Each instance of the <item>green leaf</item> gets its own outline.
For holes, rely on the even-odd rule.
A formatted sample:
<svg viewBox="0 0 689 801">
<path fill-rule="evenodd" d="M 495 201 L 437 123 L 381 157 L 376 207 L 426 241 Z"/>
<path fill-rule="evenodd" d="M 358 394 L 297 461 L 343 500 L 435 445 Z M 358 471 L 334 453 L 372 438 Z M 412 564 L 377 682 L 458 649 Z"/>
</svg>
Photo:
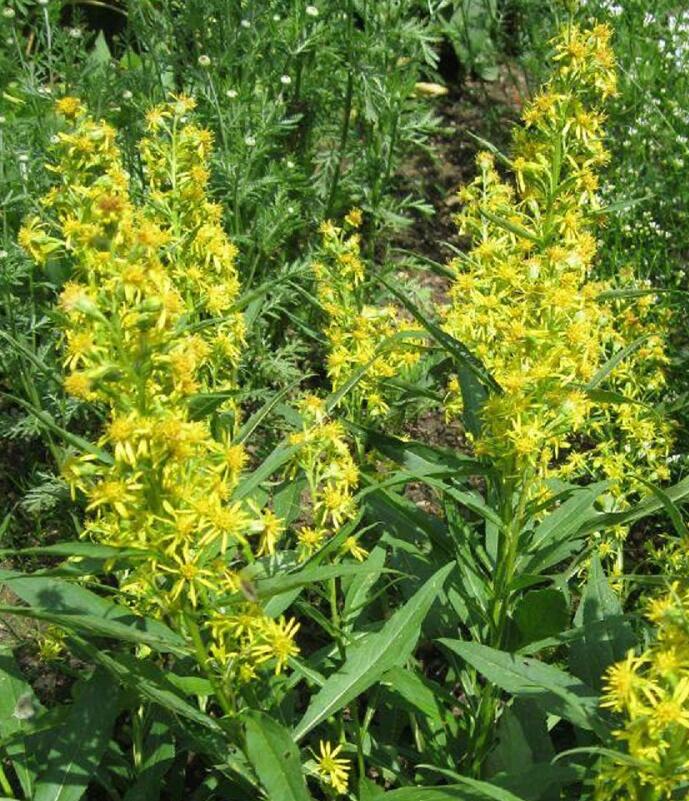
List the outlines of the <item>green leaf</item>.
<svg viewBox="0 0 689 801">
<path fill-rule="evenodd" d="M 266 480 L 293 457 L 299 450 L 299 446 L 287 446 L 282 444 L 277 446 L 261 464 L 257 469 L 243 479 L 233 493 L 233 498 L 238 500 L 249 496 L 259 487 L 262 482 Z"/>
<path fill-rule="evenodd" d="M 393 294 L 446 352 L 456 360 L 457 364 L 465 366 L 485 387 L 498 394 L 502 394 L 503 390 L 492 375 L 488 371 L 480 360 L 469 351 L 464 344 L 454 338 L 429 320 L 414 303 L 409 300 L 406 296 L 381 277 L 377 277 L 379 281 Z"/>
<path fill-rule="evenodd" d="M 185 640 L 159 621 L 134 615 L 126 608 L 111 602 L 80 586 L 58 579 L 39 576 L 18 574 L 7 570 L 0 570 L 0 582 L 4 583 L 31 607 L 3 607 L 4 612 L 46 620 L 86 634 L 110 637 L 127 641 L 144 643 L 157 650 L 185 654 L 188 650 Z"/>
<path fill-rule="evenodd" d="M 485 799 L 498 799 L 498 801 L 523 801 L 508 791 L 485 782 L 467 778 L 456 775 L 456 778 L 461 780 L 462 784 L 456 784 L 439 787 L 412 787 L 402 788 L 386 793 L 384 797 L 385 801 L 485 801 Z"/>
<path fill-rule="evenodd" d="M 550 763 L 555 756 L 555 751 L 547 727 L 547 714 L 532 701 L 524 698 L 515 698 L 504 710 L 497 725 L 496 736 L 497 744 L 487 758 L 492 773 L 502 772 L 508 775 L 514 775 L 539 762 Z"/>
<path fill-rule="evenodd" d="M 561 786 L 582 782 L 586 777 L 588 772 L 586 768 L 577 764 L 563 765 L 547 763 L 537 763 L 526 769 L 520 769 L 510 773 L 498 774 L 491 777 L 493 783 L 516 794 L 525 801 L 549 801 L 562 798 Z"/>
<path fill-rule="evenodd" d="M 635 476 L 636 479 L 645 485 L 662 505 L 664 509 L 671 521 L 678 535 L 683 541 L 685 545 L 689 545 L 689 529 L 683 519 L 682 513 L 671 497 L 659 487 L 639 476 Z"/>
<path fill-rule="evenodd" d="M 94 71 L 102 70 L 108 66 L 112 57 L 106 40 L 102 30 L 98 32 L 92 51 L 87 57 L 86 64 L 89 70 Z"/>
<path fill-rule="evenodd" d="M 37 780 L 32 801 L 77 801 L 84 794 L 109 742 L 118 712 L 118 690 L 107 673 L 97 669 L 89 680 L 77 684 L 78 694 L 65 720 L 58 730 L 50 733 L 51 745 Z"/>
<path fill-rule="evenodd" d="M 583 523 L 578 533 L 580 537 L 596 531 L 601 531 L 612 526 L 627 525 L 656 513 L 666 507 L 667 500 L 662 500 L 657 497 L 648 498 L 629 509 L 622 512 L 599 513 Z M 689 494 L 689 475 L 670 487 L 663 490 L 664 496 L 676 505 L 680 501 L 684 501 Z"/>
<path fill-rule="evenodd" d="M 449 449 L 442 448 L 411 440 L 403 440 L 357 424 L 354 428 L 365 435 L 368 444 L 412 473 L 420 475 L 442 472 L 454 477 L 484 475 L 491 472 L 489 467 L 478 460 Z"/>
<path fill-rule="evenodd" d="M 143 758 L 137 774 L 136 782 L 127 791 L 124 797 L 124 801 L 158 801 L 160 794 L 163 778 L 171 766 L 175 755 L 175 748 L 170 728 L 158 712 L 145 736 Z"/>
<path fill-rule="evenodd" d="M 557 508 L 549 513 L 526 540 L 524 554 L 519 558 L 517 563 L 521 572 L 529 574 L 538 574 L 562 559 L 562 546 L 573 542 L 576 537 L 581 535 L 582 526 L 599 515 L 592 506 L 608 485 L 608 482 L 599 482 L 582 489 L 577 489 L 571 497 Z"/>
<path fill-rule="evenodd" d="M 591 379 L 587 385 L 586 389 L 595 389 L 606 379 L 622 361 L 639 349 L 644 342 L 652 335 L 650 334 L 645 334 L 618 351 L 601 367 Z"/>
<path fill-rule="evenodd" d="M 366 561 L 361 565 L 362 571 L 355 574 L 346 592 L 342 617 L 343 623 L 351 628 L 363 610 L 370 591 L 382 573 L 384 567 L 386 555 L 385 549 L 377 546 L 371 552 Z"/>
<path fill-rule="evenodd" d="M 299 740 L 321 722 L 340 709 L 371 686 L 389 669 L 405 662 L 412 652 L 419 636 L 421 625 L 454 565 L 450 564 L 437 571 L 410 600 L 393 614 L 380 631 L 366 635 L 348 649 L 345 663 L 327 679 L 325 684 L 313 698 L 304 716 L 295 729 L 294 740 Z"/>
<path fill-rule="evenodd" d="M 486 207 L 479 209 L 481 215 L 497 226 L 520 237 L 539 244 L 541 241 L 537 235 L 525 228 L 489 211 Z"/>
<path fill-rule="evenodd" d="M 479 797 L 490 799 L 495 799 L 495 801 L 524 801 L 508 790 L 491 783 L 467 777 L 460 777 L 461 783 L 476 791 Z"/>
<path fill-rule="evenodd" d="M 448 785 L 443 787 L 408 787 L 402 788 L 385 793 L 383 797 L 383 801 L 475 801 L 482 797 L 470 792 L 466 787 L 455 785 Z"/>
<path fill-rule="evenodd" d="M 406 702 L 420 712 L 427 718 L 436 723 L 443 723 L 443 709 L 440 702 L 441 697 L 447 702 L 455 703 L 453 696 L 448 697 L 442 687 L 416 672 L 401 666 L 396 666 L 384 674 L 380 682 L 391 690 L 390 691 L 397 694 Z"/>
<path fill-rule="evenodd" d="M 169 712 L 187 719 L 216 733 L 222 732 L 221 726 L 213 718 L 188 702 L 167 677 L 166 673 L 151 662 L 140 660 L 131 655 L 122 653 L 114 655 L 100 650 L 81 638 L 73 637 L 75 644 L 93 661 L 105 668 L 124 685 L 132 689 L 140 696 L 156 703 Z"/>
<path fill-rule="evenodd" d="M 599 691 L 602 687 L 602 680 L 605 670 L 613 663 L 622 659 L 629 648 L 633 647 L 635 640 L 631 626 L 622 616 L 622 608 L 619 598 L 609 585 L 598 556 L 594 554 L 591 561 L 587 583 L 575 619 L 575 625 L 583 628 L 584 636 L 572 643 L 570 650 L 570 668 L 574 674 Z"/>
<path fill-rule="evenodd" d="M 262 598 L 266 598 L 289 591 L 296 588 L 338 577 L 352 575 L 356 576 L 378 571 L 375 565 L 367 567 L 359 563 L 346 562 L 334 565 L 307 567 L 297 572 L 280 575 L 256 581 L 255 586 L 257 595 Z"/>
<path fill-rule="evenodd" d="M 482 410 L 488 396 L 486 388 L 465 365 L 459 364 L 457 371 L 463 403 L 462 418 L 465 427 L 475 438 L 480 435 L 482 427 Z"/>
<path fill-rule="evenodd" d="M 520 600 L 514 612 L 515 621 L 522 635 L 522 644 L 528 643 L 559 634 L 566 628 L 570 618 L 568 603 L 564 595 L 561 591 L 550 588 L 533 590 L 526 593 Z"/>
<path fill-rule="evenodd" d="M 244 423 L 237 434 L 234 438 L 234 443 L 241 443 L 246 441 L 268 416 L 273 409 L 300 384 L 311 378 L 309 373 L 298 378 L 273 396 Z"/>
<path fill-rule="evenodd" d="M 376 801 L 376 799 L 382 799 L 385 794 L 384 790 L 372 780 L 364 776 L 360 778 L 359 784 L 358 801 Z"/>
<path fill-rule="evenodd" d="M 46 555 L 100 559 L 105 560 L 127 558 L 145 557 L 151 553 L 143 549 L 131 548 L 122 548 L 84 541 L 70 541 L 44 546 L 36 546 L 19 549 L 0 549 L 0 555 Z"/>
<path fill-rule="evenodd" d="M 249 759 L 270 799 L 279 799 L 286 801 L 312 801 L 307 789 L 301 765 L 299 751 L 289 731 L 268 715 L 257 710 L 251 710 L 244 715 L 246 730 L 246 746 Z"/>
<path fill-rule="evenodd" d="M 74 434 L 56 423 L 52 417 L 47 413 L 21 398 L 4 392 L 0 392 L 1 395 L 9 399 L 23 408 L 43 424 L 51 431 L 59 436 L 66 442 L 74 447 L 79 451 L 93 455 L 101 462 L 108 465 L 113 464 L 113 458 L 108 452 L 94 445 L 84 438 Z"/>
<path fill-rule="evenodd" d="M 188 402 L 189 413 L 191 420 L 201 420 L 209 416 L 214 412 L 227 400 L 237 396 L 237 391 L 230 392 L 218 392 L 200 393 L 191 397 Z"/>
<path fill-rule="evenodd" d="M 475 642 L 441 639 L 443 645 L 463 658 L 489 681 L 513 695 L 530 698 L 542 708 L 565 719 L 586 730 L 604 731 L 604 727 L 598 713 L 598 696 L 595 691 L 574 677 L 559 669 L 535 659 L 505 652 Z"/>
<path fill-rule="evenodd" d="M 0 649 L 0 740 L 5 742 L 12 738 L 11 743 L 4 749 L 11 760 L 26 799 L 33 798 L 33 785 L 34 775 L 29 764 L 29 755 L 25 738 L 31 730 L 26 718 L 16 717 L 15 712 L 19 704 L 30 704 L 35 711 L 40 708 L 32 688 L 24 679 L 9 648 L 4 647 Z"/>
</svg>

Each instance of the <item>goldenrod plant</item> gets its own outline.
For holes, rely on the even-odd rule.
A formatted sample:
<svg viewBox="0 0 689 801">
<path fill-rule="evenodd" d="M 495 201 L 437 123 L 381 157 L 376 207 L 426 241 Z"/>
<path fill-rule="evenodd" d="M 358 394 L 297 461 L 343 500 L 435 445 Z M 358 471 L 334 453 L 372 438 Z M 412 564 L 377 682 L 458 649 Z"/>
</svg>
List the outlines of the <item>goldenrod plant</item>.
<svg viewBox="0 0 689 801">
<path fill-rule="evenodd" d="M 662 331 L 648 316 L 653 295 L 624 301 L 624 290 L 595 279 L 596 241 L 593 229 L 599 209 L 598 172 L 609 158 L 603 144 L 603 102 L 616 93 L 615 61 L 609 45 L 611 29 L 600 25 L 586 32 L 569 26 L 556 45 L 554 76 L 523 109 L 524 126 L 515 137 L 512 153 L 504 166 L 513 172 L 514 185 L 502 180 L 493 154 L 484 150 L 477 158 L 479 176 L 459 193 L 463 206 L 457 218 L 460 233 L 472 238 L 473 247 L 453 262 L 455 273 L 444 329 L 468 346 L 495 378 L 502 391 L 491 396 L 482 407 L 480 425 L 473 435 L 475 453 L 488 457 L 530 495 L 538 493 L 541 479 L 585 477 L 610 480 L 611 508 L 623 508 L 626 495 L 644 488 L 633 476 L 640 473 L 646 481 L 661 482 L 669 478 L 667 462 L 671 444 L 671 424 L 644 402 L 648 392 L 663 387 L 666 358 Z M 455 376 L 449 384 L 447 407 L 450 416 L 462 410 L 460 382 Z M 603 542 L 603 553 L 621 556 L 619 541 Z"/>
<path fill-rule="evenodd" d="M 217 681 L 217 693 L 228 714 L 235 683 L 252 679 L 260 665 L 271 663 L 279 673 L 298 650 L 293 638 L 299 626 L 294 621 L 269 619 L 242 588 L 241 568 L 259 557 L 274 555 L 284 524 L 270 509 L 256 509 L 232 499 L 248 457 L 236 435 L 240 418 L 231 401 L 237 364 L 243 343 L 243 317 L 233 309 L 240 288 L 234 264 L 236 250 L 219 224 L 221 209 L 206 196 L 212 135 L 192 122 L 194 101 L 181 95 L 147 113 L 148 134 L 140 144 L 146 179 L 144 204 L 135 204 L 111 126 L 89 116 L 77 98 L 66 96 L 55 103 L 66 127 L 56 135 L 55 185 L 42 200 L 43 215 L 27 219 L 18 240 L 39 265 L 59 253 L 70 259 L 73 277 L 63 286 L 58 303 L 64 334 L 65 389 L 71 395 L 99 406 L 105 412 L 104 431 L 96 446 L 65 456 L 60 469 L 72 492 L 85 494 L 88 515 L 82 536 L 94 542 L 132 550 L 132 562 L 119 578 L 118 590 L 125 605 L 168 622 L 194 645 L 201 668 Z M 225 393 L 236 420 L 214 439 L 208 419 L 194 419 L 191 399 L 207 392 Z"/>
<path fill-rule="evenodd" d="M 406 565 L 411 556 L 438 566 L 453 557 L 458 577 L 448 597 L 457 627 L 439 641 L 448 655 L 447 681 L 462 688 L 461 725 L 453 756 L 473 778 L 499 777 L 521 769 L 509 746 L 516 732 L 538 727 L 543 748 L 552 749 L 544 711 L 605 738 L 608 723 L 595 709 L 602 668 L 634 638 L 630 629 L 618 620 L 608 655 L 584 632 L 622 614 L 621 600 L 607 583 L 599 559 L 615 553 L 614 576 L 623 577 L 625 525 L 663 508 L 671 509 L 678 533 L 684 534 L 676 504 L 687 496 L 686 480 L 665 492 L 652 483 L 666 480 L 672 429 L 660 411 L 643 402 L 646 391 L 663 388 L 666 362 L 662 327 L 647 314 L 653 298 L 627 274 L 616 284 L 595 279 L 596 227 L 602 215 L 597 190 L 597 170 L 608 160 L 603 144 L 604 102 L 616 92 L 615 65 L 608 26 L 580 29 L 570 22 L 552 42 L 552 76 L 525 106 L 509 157 L 494 149 L 478 153 L 478 177 L 460 192 L 459 228 L 472 244 L 453 261 L 450 300 L 437 325 L 399 290 L 394 293 L 426 329 L 445 358 L 437 366 L 453 363 L 443 405 L 447 417 L 462 419 L 473 456 L 379 433 L 371 442 L 400 465 L 397 482 L 423 482 L 444 513 L 439 521 L 430 504 L 414 509 L 402 495 L 382 488 L 367 501 L 391 529 L 392 567 Z M 532 657 L 566 641 L 571 635 L 571 674 Z M 571 590 L 588 573 L 574 628 L 569 632 Z M 541 775 L 543 797 L 556 797 L 567 777 Z M 403 546 L 405 521 L 429 540 Z M 535 753 L 530 760 L 533 778 L 539 770 Z"/>
</svg>

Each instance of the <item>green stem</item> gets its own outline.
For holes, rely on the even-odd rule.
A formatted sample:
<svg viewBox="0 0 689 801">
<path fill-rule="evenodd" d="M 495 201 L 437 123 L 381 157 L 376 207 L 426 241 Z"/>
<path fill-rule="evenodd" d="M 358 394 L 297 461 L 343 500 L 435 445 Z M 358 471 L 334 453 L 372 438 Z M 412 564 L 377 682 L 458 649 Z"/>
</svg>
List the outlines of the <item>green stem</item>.
<svg viewBox="0 0 689 801">
<path fill-rule="evenodd" d="M 329 594 L 331 617 L 331 621 L 335 630 L 338 650 L 341 658 L 344 660 L 346 655 L 344 646 L 341 635 L 341 622 L 338 608 L 337 607 L 337 578 L 331 578 L 329 584 Z"/>
<path fill-rule="evenodd" d="M 513 478 L 503 478 L 499 487 L 501 518 L 503 524 L 498 553 L 497 568 L 493 589 L 491 617 L 491 627 L 488 638 L 488 644 L 495 648 L 505 648 L 513 581 L 518 552 L 519 541 L 527 499 L 525 488 L 530 478 L 525 474 L 517 486 Z M 485 684 L 481 691 L 473 739 L 471 770 L 472 774 L 480 778 L 484 768 L 485 760 L 493 743 L 495 718 L 500 696 L 499 690 L 493 684 Z M 515 491 L 519 493 L 519 499 L 515 510 L 514 503 Z M 513 472 L 507 468 L 504 475 L 508 476 Z"/>
</svg>

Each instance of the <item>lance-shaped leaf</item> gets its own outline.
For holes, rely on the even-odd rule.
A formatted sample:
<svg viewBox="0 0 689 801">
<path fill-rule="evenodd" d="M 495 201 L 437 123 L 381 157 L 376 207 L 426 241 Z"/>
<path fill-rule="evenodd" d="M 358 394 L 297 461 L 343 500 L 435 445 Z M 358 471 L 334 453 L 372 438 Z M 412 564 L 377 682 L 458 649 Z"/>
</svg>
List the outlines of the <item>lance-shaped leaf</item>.
<svg viewBox="0 0 689 801">
<path fill-rule="evenodd" d="M 118 688 L 104 670 L 96 670 L 90 679 L 81 684 L 80 692 L 59 729 L 50 733 L 51 745 L 36 783 L 33 801 L 76 801 L 82 797 L 99 765 L 110 738 L 118 711 Z"/>
<path fill-rule="evenodd" d="M 33 784 L 34 776 L 30 766 L 25 737 L 29 732 L 28 715 L 21 715 L 21 706 L 26 707 L 30 714 L 34 713 L 40 708 L 31 687 L 24 679 L 9 648 L 1 648 L 0 653 L 0 739 L 4 742 L 11 741 L 5 750 L 12 762 L 24 794 L 28 798 L 33 798 Z"/>
<path fill-rule="evenodd" d="M 530 698 L 543 709 L 559 716 L 586 730 L 604 731 L 605 727 L 598 714 L 599 697 L 595 691 L 573 676 L 553 666 L 532 658 L 497 650 L 475 642 L 441 639 L 443 645 L 460 656 L 488 680 L 509 693 L 517 696 Z"/>
<path fill-rule="evenodd" d="M 421 625 L 454 565 L 450 564 L 437 571 L 407 603 L 393 614 L 380 631 L 366 635 L 348 650 L 346 660 L 339 670 L 330 676 L 314 698 L 294 732 L 294 740 L 299 740 L 321 722 L 340 709 L 371 686 L 389 669 L 404 662 L 411 655 L 419 636 Z"/>
<path fill-rule="evenodd" d="M 251 710 L 244 716 L 246 729 L 246 746 L 249 759 L 270 799 L 280 799 L 286 801 L 311 801 L 306 785 L 300 760 L 299 751 L 289 731 L 268 715 L 257 710 Z"/>
</svg>

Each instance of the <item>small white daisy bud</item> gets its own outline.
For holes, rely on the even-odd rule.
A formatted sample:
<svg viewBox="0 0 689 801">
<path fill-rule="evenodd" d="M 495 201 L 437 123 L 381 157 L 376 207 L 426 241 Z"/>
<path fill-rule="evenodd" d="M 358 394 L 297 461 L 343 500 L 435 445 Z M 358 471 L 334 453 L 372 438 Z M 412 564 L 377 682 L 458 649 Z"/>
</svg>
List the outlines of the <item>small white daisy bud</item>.
<svg viewBox="0 0 689 801">
<path fill-rule="evenodd" d="M 280 81 L 283 85 L 287 86 L 291 84 L 292 80 L 290 76 L 288 75 L 282 75 L 280 79 Z"/>
<path fill-rule="evenodd" d="M 20 154 L 18 157 L 18 161 L 21 163 L 28 163 L 29 159 L 28 155 L 24 154 Z"/>
<path fill-rule="evenodd" d="M 8 254 L 9 253 L 5 250 L 0 250 L 0 259 L 2 259 L 7 258 Z"/>
<path fill-rule="evenodd" d="M 203 68 L 208 68 L 211 64 L 211 60 L 209 56 L 205 54 L 203 54 L 198 57 L 198 64 Z"/>
<path fill-rule="evenodd" d="M 11 19 L 15 18 L 16 14 L 15 10 L 14 9 L 9 7 L 5 7 L 2 12 L 3 17 L 7 19 Z"/>
<path fill-rule="evenodd" d="M 52 135 L 50 138 L 50 143 L 54 145 L 58 144 L 60 140 L 59 136 L 55 135 Z"/>
<path fill-rule="evenodd" d="M 252 147 L 255 146 L 256 142 L 256 138 L 250 135 L 245 136 L 245 143 L 248 147 Z"/>
<path fill-rule="evenodd" d="M 50 0 L 38 0 L 38 3 L 39 5 L 44 7 L 48 5 L 49 1 Z"/>
<path fill-rule="evenodd" d="M 77 40 L 81 38 L 82 34 L 82 32 L 79 28 L 75 27 L 69 29 L 69 36 L 73 39 Z"/>
<path fill-rule="evenodd" d="M 4 124 L 6 121 L 6 119 L 4 115 L 0 115 L 0 125 Z"/>
<path fill-rule="evenodd" d="M 122 96 L 123 100 L 128 101 L 132 99 L 133 97 L 133 93 L 129 90 L 124 90 L 122 94 Z"/>
<path fill-rule="evenodd" d="M 247 19 L 242 19 L 240 23 L 241 27 L 247 29 L 251 27 L 251 22 Z"/>
<path fill-rule="evenodd" d="M 272 18 L 274 22 L 279 22 L 281 18 L 280 18 L 279 14 L 274 14 Z"/>
<path fill-rule="evenodd" d="M 292 169 L 295 167 L 295 163 L 293 161 L 289 160 L 286 163 L 286 165 L 288 169 Z"/>
<path fill-rule="evenodd" d="M 233 99 L 237 98 L 238 94 L 237 90 L 232 89 L 228 89 L 225 94 L 229 99 Z"/>
<path fill-rule="evenodd" d="M 307 15 L 312 17 L 316 17 L 319 15 L 319 11 L 317 7 L 313 5 L 308 5 L 305 10 Z"/>
</svg>

